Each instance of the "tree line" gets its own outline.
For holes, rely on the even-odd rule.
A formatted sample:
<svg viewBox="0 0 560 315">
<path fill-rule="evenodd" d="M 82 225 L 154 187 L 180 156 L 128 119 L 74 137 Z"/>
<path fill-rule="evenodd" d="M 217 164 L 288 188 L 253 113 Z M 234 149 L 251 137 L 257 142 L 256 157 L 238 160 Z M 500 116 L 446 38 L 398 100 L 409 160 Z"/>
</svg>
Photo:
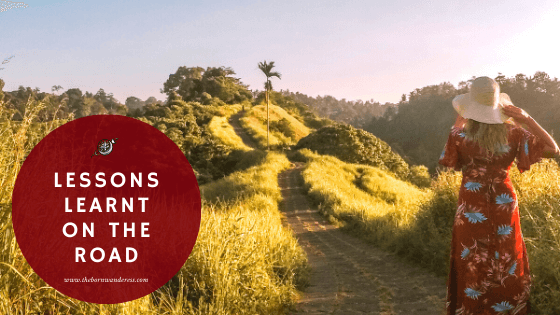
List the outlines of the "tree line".
<svg viewBox="0 0 560 315">
<path fill-rule="evenodd" d="M 269 91 L 269 100 L 304 118 L 313 128 L 325 125 L 315 114 L 362 128 L 386 142 L 411 165 L 426 165 L 432 174 L 437 166 L 438 159 L 456 115 L 450 101 L 458 94 L 467 93 L 472 80 L 459 82 L 457 87 L 448 82 L 418 88 L 403 96 L 398 104 L 388 103 L 382 105 L 374 101 L 356 101 L 338 100 L 331 96 L 318 96 L 314 98 L 298 92 L 284 91 L 279 92 Z M 160 101 L 153 97 L 143 100 L 133 96 L 128 97 L 124 105 L 115 99 L 112 93 L 107 93 L 102 89 L 95 93 L 83 92 L 77 88 L 69 89 L 59 94 L 54 93 L 64 89 L 60 86 L 53 86 L 52 93 L 41 92 L 38 88 L 33 89 L 20 86 L 17 91 L 3 92 L 4 83 L 0 78 L 0 99 L 6 107 L 14 112 L 12 119 L 21 118 L 29 99 L 44 102 L 46 106 L 39 115 L 39 120 L 65 119 L 72 115 L 77 118 L 95 114 L 117 114 L 135 117 L 159 117 L 176 116 L 180 110 L 171 108 L 181 102 L 181 108 L 187 103 L 196 113 L 202 114 L 201 106 L 217 106 L 228 104 L 266 102 L 266 92 L 253 92 L 235 76 L 235 71 L 226 67 L 190 67 L 181 66 L 164 83 L 161 92 L 168 95 L 167 101 Z M 509 94 L 514 104 L 524 109 L 558 140 L 560 128 L 560 85 L 557 78 L 552 78 L 544 72 L 536 72 L 532 77 L 520 73 L 510 78 L 500 74 L 494 78 L 500 85 L 501 91 Z M 199 127 L 205 124 L 199 119 Z M 180 132 L 185 136 L 186 129 Z"/>
<path fill-rule="evenodd" d="M 385 141 L 408 162 L 412 164 L 421 164 L 427 166 L 432 173 L 436 170 L 438 159 L 457 115 L 451 104 L 452 99 L 456 96 L 468 92 L 473 79 L 460 82 L 457 87 L 448 82 L 416 89 L 403 97 L 400 103 L 394 109 L 386 111 L 383 116 L 373 118 L 362 128 Z M 524 109 L 542 125 L 557 141 L 560 134 L 560 86 L 557 78 L 552 78 L 544 72 L 539 71 L 532 76 L 518 74 L 512 77 L 507 77 L 500 73 L 494 79 L 500 84 L 501 92 L 507 93 L 515 105 Z"/>
<path fill-rule="evenodd" d="M 353 125 L 354 127 L 361 128 L 373 118 L 382 116 L 388 108 L 394 108 L 397 104 L 389 103 L 382 104 L 372 99 L 364 102 L 363 100 L 349 101 L 343 98 L 339 100 L 332 96 L 327 95 L 323 96 L 312 97 L 302 93 L 286 90 L 280 92 L 284 95 L 307 105 L 320 116 L 326 118 Z"/>
<path fill-rule="evenodd" d="M 42 102 L 44 106 L 34 123 L 39 123 L 56 119 L 78 118 L 90 115 L 107 114 L 126 115 L 137 118 L 153 126 L 168 136 L 182 150 L 194 169 L 200 183 L 220 178 L 241 167 L 249 166 L 258 161 L 259 152 L 248 157 L 216 141 L 208 129 L 208 124 L 215 115 L 223 115 L 220 106 L 227 104 L 244 104 L 253 100 L 253 95 L 239 79 L 234 77 L 235 73 L 231 68 L 221 67 L 209 67 L 205 69 L 200 67 L 179 67 L 164 83 L 161 92 L 167 94 L 167 100 L 160 101 L 153 97 L 143 100 L 134 96 L 128 97 L 124 105 L 111 94 L 101 89 L 96 93 L 84 92 L 77 88 L 65 90 L 59 85 L 52 86 L 52 93 L 41 92 L 40 89 L 20 86 L 17 91 L 3 92 L 4 82 L 0 78 L 0 99 L 2 119 L 22 120 L 30 102 Z"/>
<path fill-rule="evenodd" d="M 29 101 L 40 101 L 46 106 L 41 111 L 37 117 L 37 121 L 49 121 L 55 119 L 67 119 L 70 117 L 78 118 L 91 115 L 104 114 L 108 114 L 127 115 L 129 108 L 117 100 L 112 93 L 106 93 L 104 89 L 100 89 L 94 94 L 90 92 L 83 92 L 78 88 L 71 88 L 57 95 L 56 92 L 63 89 L 60 85 L 53 86 L 52 91 L 54 93 L 43 92 L 38 88 L 25 87 L 21 86 L 15 91 L 1 91 L 6 83 L 0 78 L 0 100 L 4 100 L 3 107 L 13 113 L 12 119 L 19 120 L 24 116 L 26 105 Z M 146 102 L 154 100 L 156 98 L 150 98 Z"/>
<path fill-rule="evenodd" d="M 144 100 L 134 96 L 128 97 L 124 104 L 117 100 L 112 93 L 108 93 L 102 88 L 94 94 L 90 92 L 83 92 L 78 88 L 74 88 L 58 93 L 65 88 L 59 85 L 53 85 L 52 93 L 41 92 L 39 88 L 24 87 L 20 86 L 16 91 L 2 92 L 5 82 L 0 78 L 0 95 L 3 99 L 7 108 L 15 112 L 13 119 L 21 119 L 25 106 L 30 99 L 34 101 L 41 101 L 47 106 L 39 116 L 38 120 L 45 121 L 56 119 L 66 119 L 71 115 L 76 118 L 84 117 L 89 115 L 108 114 L 128 115 L 134 117 L 140 117 L 147 111 L 153 111 L 171 101 L 171 94 L 176 93 L 186 102 L 197 102 L 203 105 L 217 105 L 241 103 L 245 101 L 252 101 L 253 95 L 246 85 L 242 84 L 239 78 L 234 77 L 235 73 L 230 67 L 209 67 L 205 69 L 201 67 L 193 67 L 189 68 L 182 66 L 165 81 L 160 92 L 168 95 L 167 101 L 161 101 L 152 96 Z"/>
</svg>

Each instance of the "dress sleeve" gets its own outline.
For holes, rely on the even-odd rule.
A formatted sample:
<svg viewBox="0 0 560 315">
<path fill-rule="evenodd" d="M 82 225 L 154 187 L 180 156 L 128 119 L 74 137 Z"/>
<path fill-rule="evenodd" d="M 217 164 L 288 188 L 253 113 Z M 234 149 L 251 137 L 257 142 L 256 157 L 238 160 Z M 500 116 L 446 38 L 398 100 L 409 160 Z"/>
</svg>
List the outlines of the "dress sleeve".
<svg viewBox="0 0 560 315">
<path fill-rule="evenodd" d="M 452 130 L 449 135 L 447 142 L 440 156 L 439 160 L 439 164 L 452 168 L 458 171 L 462 169 L 462 166 L 459 160 L 458 146 L 460 142 L 457 134 L 456 129 L 452 128 Z"/>
<path fill-rule="evenodd" d="M 538 162 L 542 159 L 543 152 L 545 147 L 545 142 L 528 131 L 522 128 L 518 128 L 519 132 L 518 139 L 518 149 L 516 157 L 517 159 L 517 167 L 521 173 L 527 170 L 529 170 L 531 165 Z"/>
</svg>

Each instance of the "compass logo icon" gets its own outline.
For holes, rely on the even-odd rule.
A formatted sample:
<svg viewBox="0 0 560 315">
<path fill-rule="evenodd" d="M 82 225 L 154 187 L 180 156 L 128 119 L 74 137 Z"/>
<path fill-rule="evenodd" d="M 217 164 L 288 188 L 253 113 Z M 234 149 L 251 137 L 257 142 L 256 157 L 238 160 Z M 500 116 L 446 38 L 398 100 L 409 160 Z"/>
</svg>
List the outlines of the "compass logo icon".
<svg viewBox="0 0 560 315">
<path fill-rule="evenodd" d="M 115 144 L 117 139 L 119 138 L 113 138 L 115 139 L 107 140 L 109 139 L 104 139 L 100 140 L 97 146 L 97 149 L 91 157 L 98 155 L 102 155 L 104 156 L 108 155 L 112 152 L 113 148 L 113 144 Z"/>
</svg>

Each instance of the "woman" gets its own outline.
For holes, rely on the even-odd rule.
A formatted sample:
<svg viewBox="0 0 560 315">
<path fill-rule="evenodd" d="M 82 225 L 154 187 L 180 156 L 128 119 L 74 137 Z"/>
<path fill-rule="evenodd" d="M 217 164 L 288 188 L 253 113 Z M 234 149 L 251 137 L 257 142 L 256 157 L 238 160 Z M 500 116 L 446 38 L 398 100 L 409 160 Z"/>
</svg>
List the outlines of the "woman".
<svg viewBox="0 0 560 315">
<path fill-rule="evenodd" d="M 513 106 L 507 94 L 501 93 L 497 82 L 487 76 L 473 80 L 469 93 L 457 96 L 453 101 L 453 106 L 459 114 L 438 163 L 462 171 L 463 176 L 453 228 L 447 299 L 447 315 L 492 314 L 526 314 L 530 313 L 529 296 L 531 282 L 527 254 L 520 226 L 517 197 L 508 174 L 513 161 L 517 158 L 517 165 L 520 172 L 527 170 L 543 157 L 551 157 L 559 153 L 559 148 L 553 139 L 534 119 L 521 109 Z"/>
</svg>

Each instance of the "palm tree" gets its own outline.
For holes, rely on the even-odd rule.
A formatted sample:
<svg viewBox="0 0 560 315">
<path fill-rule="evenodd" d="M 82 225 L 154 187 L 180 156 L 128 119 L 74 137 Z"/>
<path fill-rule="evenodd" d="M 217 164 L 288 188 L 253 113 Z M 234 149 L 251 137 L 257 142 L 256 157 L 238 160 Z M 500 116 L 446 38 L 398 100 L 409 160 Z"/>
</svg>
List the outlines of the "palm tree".
<svg viewBox="0 0 560 315">
<path fill-rule="evenodd" d="M 268 92 L 272 90 L 272 85 L 270 81 L 271 76 L 272 77 L 276 77 L 281 80 L 281 74 L 278 72 L 272 72 L 272 68 L 274 67 L 274 61 L 271 61 L 271 62 L 267 64 L 266 60 L 263 62 L 259 62 L 258 66 L 261 71 L 265 74 L 267 81 L 266 79 L 265 86 L 265 96 L 267 104 L 267 150 L 269 150 L 269 98 L 269 94 Z"/>
<path fill-rule="evenodd" d="M 59 85 L 54 85 L 51 90 L 54 92 L 56 91 L 57 92 L 62 89 L 63 89 L 63 87 Z"/>
</svg>

